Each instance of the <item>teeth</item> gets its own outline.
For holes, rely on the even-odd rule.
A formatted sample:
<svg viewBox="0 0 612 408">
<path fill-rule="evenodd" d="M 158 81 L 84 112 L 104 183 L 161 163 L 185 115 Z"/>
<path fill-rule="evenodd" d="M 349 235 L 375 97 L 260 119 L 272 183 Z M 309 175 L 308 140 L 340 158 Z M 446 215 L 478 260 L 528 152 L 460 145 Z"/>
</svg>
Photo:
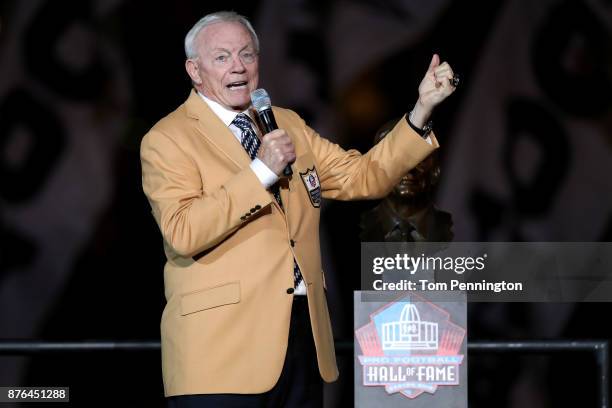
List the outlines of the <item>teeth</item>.
<svg viewBox="0 0 612 408">
<path fill-rule="evenodd" d="M 236 88 L 240 88 L 245 87 L 247 83 L 243 81 L 244 82 L 237 82 L 229 84 L 227 87 L 231 89 Z"/>
</svg>

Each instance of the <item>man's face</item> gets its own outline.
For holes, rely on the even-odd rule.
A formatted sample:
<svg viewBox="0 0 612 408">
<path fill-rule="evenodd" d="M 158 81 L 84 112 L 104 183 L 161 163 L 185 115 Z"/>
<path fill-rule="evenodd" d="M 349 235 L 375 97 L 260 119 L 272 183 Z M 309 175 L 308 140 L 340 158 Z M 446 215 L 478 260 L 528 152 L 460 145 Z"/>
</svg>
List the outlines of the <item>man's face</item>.
<svg viewBox="0 0 612 408">
<path fill-rule="evenodd" d="M 207 97 L 234 111 L 241 112 L 248 108 L 251 104 L 250 93 L 258 87 L 258 56 L 253 41 L 248 30 L 241 24 L 237 22 L 219 22 L 206 27 L 200 31 L 195 41 L 198 58 L 187 62 L 187 69 L 197 89 Z M 190 61 L 194 64 L 190 70 Z"/>
<path fill-rule="evenodd" d="M 439 161 L 435 152 L 427 157 L 415 167 L 408 172 L 405 176 L 400 179 L 399 183 L 395 185 L 391 193 L 397 197 L 411 200 L 423 195 L 431 193 L 437 184 L 440 173 Z M 379 143 L 392 130 L 395 125 L 396 121 L 390 121 L 383 126 L 377 133 L 374 140 L 374 144 Z"/>
<path fill-rule="evenodd" d="M 431 154 L 415 167 L 407 173 L 393 189 L 393 193 L 397 196 L 404 198 L 415 198 L 423 194 L 427 194 L 431 192 L 435 186 L 440 170 L 435 155 Z"/>
</svg>

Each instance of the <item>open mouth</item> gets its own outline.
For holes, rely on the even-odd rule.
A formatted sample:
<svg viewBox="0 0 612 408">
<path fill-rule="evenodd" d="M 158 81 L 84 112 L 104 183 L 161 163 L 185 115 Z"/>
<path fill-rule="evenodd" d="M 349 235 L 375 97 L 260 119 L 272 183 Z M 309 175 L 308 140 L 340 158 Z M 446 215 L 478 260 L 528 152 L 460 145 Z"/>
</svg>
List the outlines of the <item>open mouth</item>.
<svg viewBox="0 0 612 408">
<path fill-rule="evenodd" d="M 247 81 L 235 81 L 237 82 L 233 82 L 225 86 L 230 90 L 239 90 L 246 89 L 247 85 Z"/>
</svg>

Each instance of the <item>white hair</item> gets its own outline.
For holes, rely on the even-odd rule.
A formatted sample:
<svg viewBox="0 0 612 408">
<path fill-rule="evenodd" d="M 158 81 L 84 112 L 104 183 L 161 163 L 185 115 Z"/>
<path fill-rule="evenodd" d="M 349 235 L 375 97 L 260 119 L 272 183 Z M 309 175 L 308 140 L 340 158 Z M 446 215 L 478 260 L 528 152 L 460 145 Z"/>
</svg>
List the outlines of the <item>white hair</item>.
<svg viewBox="0 0 612 408">
<path fill-rule="evenodd" d="M 242 24 L 247 29 L 251 36 L 255 47 L 255 52 L 259 53 L 259 41 L 256 33 L 251 24 L 247 18 L 233 11 L 221 11 L 206 15 L 202 18 L 190 29 L 185 38 L 184 44 L 186 57 L 189 58 L 197 58 L 197 52 L 195 48 L 195 40 L 200 31 L 204 28 L 210 25 L 221 22 L 237 22 Z"/>
</svg>

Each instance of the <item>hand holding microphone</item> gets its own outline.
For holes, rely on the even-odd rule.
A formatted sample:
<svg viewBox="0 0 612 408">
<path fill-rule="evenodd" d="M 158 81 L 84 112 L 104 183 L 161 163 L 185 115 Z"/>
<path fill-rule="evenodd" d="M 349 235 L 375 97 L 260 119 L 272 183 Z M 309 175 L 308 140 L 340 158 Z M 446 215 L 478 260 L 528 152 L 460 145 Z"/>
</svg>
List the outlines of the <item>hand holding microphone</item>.
<svg viewBox="0 0 612 408">
<path fill-rule="evenodd" d="M 251 94 L 251 100 L 266 134 L 262 137 L 262 143 L 258 153 L 259 159 L 275 173 L 280 176 L 282 171 L 284 176 L 290 177 L 293 173 L 290 165 L 295 161 L 296 156 L 294 146 L 290 138 L 284 130 L 278 128 L 272 111 L 270 98 L 264 89 L 256 89 Z"/>
</svg>

